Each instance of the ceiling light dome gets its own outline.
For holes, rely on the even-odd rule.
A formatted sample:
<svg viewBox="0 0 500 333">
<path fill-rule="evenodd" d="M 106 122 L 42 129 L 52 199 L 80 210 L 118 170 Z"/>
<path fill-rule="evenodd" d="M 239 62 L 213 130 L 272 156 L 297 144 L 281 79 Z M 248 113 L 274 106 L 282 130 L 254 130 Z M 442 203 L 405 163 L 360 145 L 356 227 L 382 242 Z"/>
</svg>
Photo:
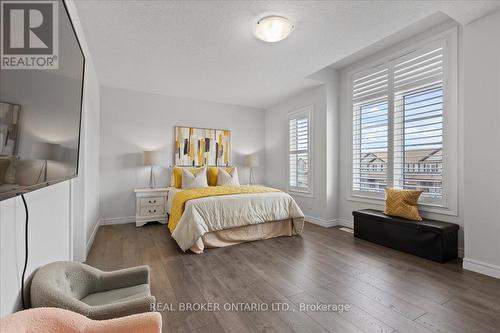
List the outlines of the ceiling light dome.
<svg viewBox="0 0 500 333">
<path fill-rule="evenodd" d="M 286 38 L 291 32 L 294 28 L 293 24 L 286 18 L 281 16 L 276 16 L 267 16 L 261 19 L 256 23 L 255 28 L 255 36 L 259 39 L 266 42 L 277 42 L 282 40 Z"/>
</svg>

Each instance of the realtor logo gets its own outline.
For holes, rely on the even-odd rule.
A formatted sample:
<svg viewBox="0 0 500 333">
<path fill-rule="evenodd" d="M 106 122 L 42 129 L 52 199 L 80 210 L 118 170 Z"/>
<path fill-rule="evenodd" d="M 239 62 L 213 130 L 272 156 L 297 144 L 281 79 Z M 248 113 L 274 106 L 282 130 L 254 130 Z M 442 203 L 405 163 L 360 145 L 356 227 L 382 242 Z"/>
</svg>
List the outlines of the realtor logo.
<svg viewBox="0 0 500 333">
<path fill-rule="evenodd" d="M 25 1 L 3 0 L 1 4 L 1 16 L 2 20 L 1 29 L 1 69 L 58 69 L 58 1 Z"/>
</svg>

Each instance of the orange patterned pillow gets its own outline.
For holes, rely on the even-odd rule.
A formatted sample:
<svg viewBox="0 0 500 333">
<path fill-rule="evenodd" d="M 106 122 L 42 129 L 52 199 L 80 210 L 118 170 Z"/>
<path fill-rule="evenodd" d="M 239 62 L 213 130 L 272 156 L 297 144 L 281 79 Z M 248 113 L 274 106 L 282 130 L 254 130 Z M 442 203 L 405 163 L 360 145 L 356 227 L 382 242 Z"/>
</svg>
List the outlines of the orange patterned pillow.
<svg viewBox="0 0 500 333">
<path fill-rule="evenodd" d="M 384 214 L 391 216 L 400 217 L 411 220 L 420 221 L 422 220 L 418 210 L 418 201 L 422 191 L 409 190 L 405 190 L 392 188 L 386 188 L 385 191 L 386 198 L 385 201 L 385 207 Z"/>
</svg>

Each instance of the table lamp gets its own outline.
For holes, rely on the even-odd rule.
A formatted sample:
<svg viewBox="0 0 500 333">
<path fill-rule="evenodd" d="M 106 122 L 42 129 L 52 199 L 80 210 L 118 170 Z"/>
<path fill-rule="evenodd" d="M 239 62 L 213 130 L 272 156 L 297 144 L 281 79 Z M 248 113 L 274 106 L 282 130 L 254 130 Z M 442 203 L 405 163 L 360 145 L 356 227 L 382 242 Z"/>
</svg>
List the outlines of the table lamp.
<svg viewBox="0 0 500 333">
<path fill-rule="evenodd" d="M 48 182 L 48 161 L 55 161 L 59 160 L 60 150 L 61 152 L 61 146 L 58 144 L 46 142 L 36 142 L 34 148 L 33 157 L 39 160 L 43 161 L 42 167 L 38 176 L 37 183 L 42 182 Z"/>
<path fill-rule="evenodd" d="M 156 186 L 156 181 L 154 171 L 154 167 L 158 165 L 160 165 L 160 152 L 158 151 L 144 151 L 144 165 L 147 166 L 151 166 L 150 176 L 150 180 L 149 184 L 150 188 L 155 188 Z"/>
<path fill-rule="evenodd" d="M 255 181 L 255 177 L 253 169 L 259 166 L 259 159 L 257 154 L 255 152 L 254 154 L 250 154 L 245 156 L 244 165 L 249 168 L 250 168 L 249 183 L 251 186 Z"/>
</svg>

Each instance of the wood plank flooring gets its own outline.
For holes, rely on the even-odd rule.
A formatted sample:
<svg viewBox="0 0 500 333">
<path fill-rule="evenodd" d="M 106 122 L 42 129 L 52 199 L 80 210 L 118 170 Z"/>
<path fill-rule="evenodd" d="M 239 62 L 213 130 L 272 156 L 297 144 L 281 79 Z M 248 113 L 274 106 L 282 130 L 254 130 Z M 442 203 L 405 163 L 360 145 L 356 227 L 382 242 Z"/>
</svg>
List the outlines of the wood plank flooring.
<svg viewBox="0 0 500 333">
<path fill-rule="evenodd" d="M 443 264 L 436 263 L 354 238 L 351 234 L 332 228 L 327 229 L 307 223 L 301 237 L 284 237 L 216 249 L 208 249 L 201 255 L 182 252 L 167 231 L 166 225 L 151 224 L 138 229 L 133 224 L 101 226 L 89 255 L 87 263 L 103 270 L 113 270 L 143 264 L 151 266 L 151 288 L 158 302 L 171 304 L 176 307 L 181 303 L 219 303 L 222 311 L 162 311 L 164 332 L 411 332 L 500 332 L 500 280 L 462 270 L 460 261 Z M 223 311 L 223 304 L 247 303 L 285 304 L 290 307 L 288 311 Z M 331 312 L 300 311 L 301 304 L 348 304 L 351 311 Z"/>
</svg>

